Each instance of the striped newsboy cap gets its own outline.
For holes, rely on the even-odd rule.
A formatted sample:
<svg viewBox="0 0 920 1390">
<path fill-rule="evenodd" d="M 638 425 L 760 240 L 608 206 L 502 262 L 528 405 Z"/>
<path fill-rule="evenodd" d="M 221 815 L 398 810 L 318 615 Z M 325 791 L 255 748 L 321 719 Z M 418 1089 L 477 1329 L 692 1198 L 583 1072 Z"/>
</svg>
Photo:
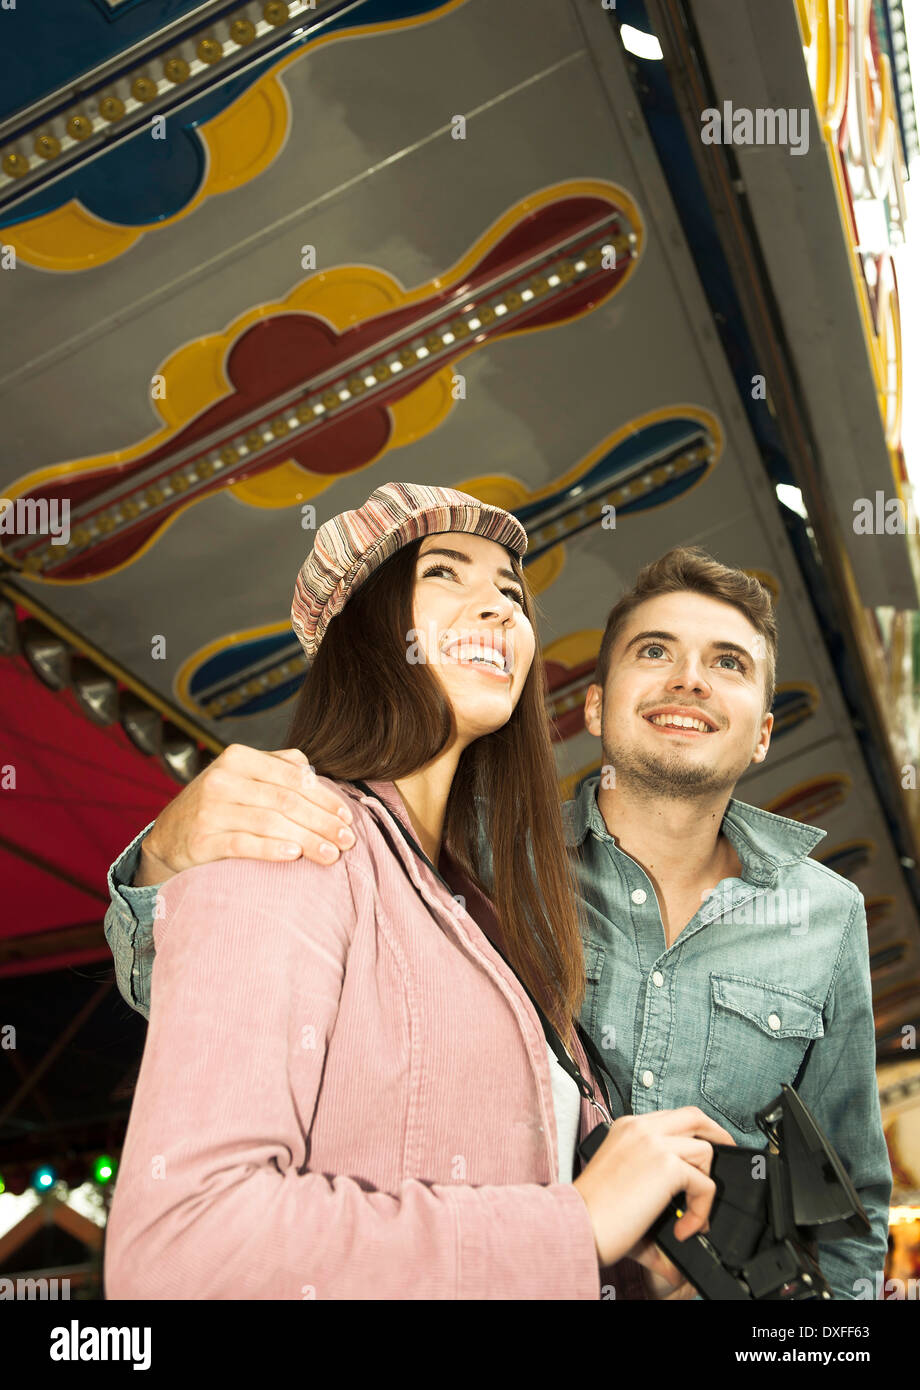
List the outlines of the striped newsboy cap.
<svg viewBox="0 0 920 1390">
<path fill-rule="evenodd" d="M 338 514 L 318 528 L 314 545 L 297 576 L 291 612 L 292 627 L 307 656 L 312 662 L 329 624 L 361 584 L 402 546 L 432 533 L 463 532 L 480 535 L 510 549 L 521 559 L 527 550 L 527 534 L 515 515 L 454 489 L 419 484 L 390 482 L 376 489 L 361 507 Z"/>
</svg>

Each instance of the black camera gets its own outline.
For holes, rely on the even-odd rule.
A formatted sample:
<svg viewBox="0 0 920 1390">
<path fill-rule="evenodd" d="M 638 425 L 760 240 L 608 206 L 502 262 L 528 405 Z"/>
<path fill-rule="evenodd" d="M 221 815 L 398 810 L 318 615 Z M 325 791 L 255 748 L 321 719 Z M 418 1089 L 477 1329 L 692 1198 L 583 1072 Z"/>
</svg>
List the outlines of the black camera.
<svg viewBox="0 0 920 1390">
<path fill-rule="evenodd" d="M 783 1084 L 779 1098 L 757 1114 L 757 1124 L 770 1141 L 767 1149 L 715 1144 L 710 1174 L 717 1186 L 706 1231 L 680 1242 L 673 1230 L 684 1209 L 680 1201 L 673 1201 L 648 1232 L 705 1300 L 820 1300 L 834 1297 L 818 1263 L 817 1242 L 870 1233 L 871 1226 L 857 1194 L 835 1150 L 793 1088 Z M 602 1142 L 609 1126 L 601 1123 L 581 1143 L 578 1152 L 586 1163 Z"/>
</svg>

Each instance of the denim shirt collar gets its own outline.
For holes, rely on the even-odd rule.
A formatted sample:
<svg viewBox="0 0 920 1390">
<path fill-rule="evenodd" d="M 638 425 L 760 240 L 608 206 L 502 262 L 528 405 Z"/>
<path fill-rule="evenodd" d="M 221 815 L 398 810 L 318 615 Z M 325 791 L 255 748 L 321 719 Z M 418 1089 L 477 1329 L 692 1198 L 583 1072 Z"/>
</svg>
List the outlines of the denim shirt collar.
<svg viewBox="0 0 920 1390">
<path fill-rule="evenodd" d="M 759 887 L 776 888 L 780 871 L 806 857 L 827 832 L 731 798 L 726 808 L 721 827 L 741 862 L 744 880 Z M 589 830 L 599 839 L 615 843 L 606 826 L 597 803 L 600 774 L 583 781 L 573 801 L 564 803 L 563 816 L 566 844 L 573 849 L 581 845 Z"/>
</svg>

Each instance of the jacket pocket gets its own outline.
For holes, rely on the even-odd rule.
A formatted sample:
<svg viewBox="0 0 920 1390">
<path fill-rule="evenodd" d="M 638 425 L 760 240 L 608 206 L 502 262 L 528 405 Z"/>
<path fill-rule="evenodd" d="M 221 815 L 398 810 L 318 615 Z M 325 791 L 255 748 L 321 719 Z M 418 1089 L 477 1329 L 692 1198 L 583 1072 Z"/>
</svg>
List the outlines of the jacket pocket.
<svg viewBox="0 0 920 1390">
<path fill-rule="evenodd" d="M 754 979 L 722 974 L 712 974 L 709 1034 L 700 1085 L 701 1095 L 736 1127 L 747 1132 L 759 1133 L 755 1114 L 778 1097 L 782 1084 L 792 1084 L 810 1040 L 824 1035 L 822 1008 L 806 995 Z"/>
</svg>

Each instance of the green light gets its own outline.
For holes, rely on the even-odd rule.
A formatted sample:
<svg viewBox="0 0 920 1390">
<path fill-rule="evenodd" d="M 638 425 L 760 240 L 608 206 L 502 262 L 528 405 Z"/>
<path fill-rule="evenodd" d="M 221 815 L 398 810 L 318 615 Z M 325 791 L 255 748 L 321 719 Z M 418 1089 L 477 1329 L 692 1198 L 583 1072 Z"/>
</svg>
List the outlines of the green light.
<svg viewBox="0 0 920 1390">
<path fill-rule="evenodd" d="M 112 1178 L 114 1171 L 114 1164 L 112 1159 L 107 1155 L 100 1155 L 94 1166 L 94 1178 L 97 1183 L 106 1183 Z"/>
</svg>

